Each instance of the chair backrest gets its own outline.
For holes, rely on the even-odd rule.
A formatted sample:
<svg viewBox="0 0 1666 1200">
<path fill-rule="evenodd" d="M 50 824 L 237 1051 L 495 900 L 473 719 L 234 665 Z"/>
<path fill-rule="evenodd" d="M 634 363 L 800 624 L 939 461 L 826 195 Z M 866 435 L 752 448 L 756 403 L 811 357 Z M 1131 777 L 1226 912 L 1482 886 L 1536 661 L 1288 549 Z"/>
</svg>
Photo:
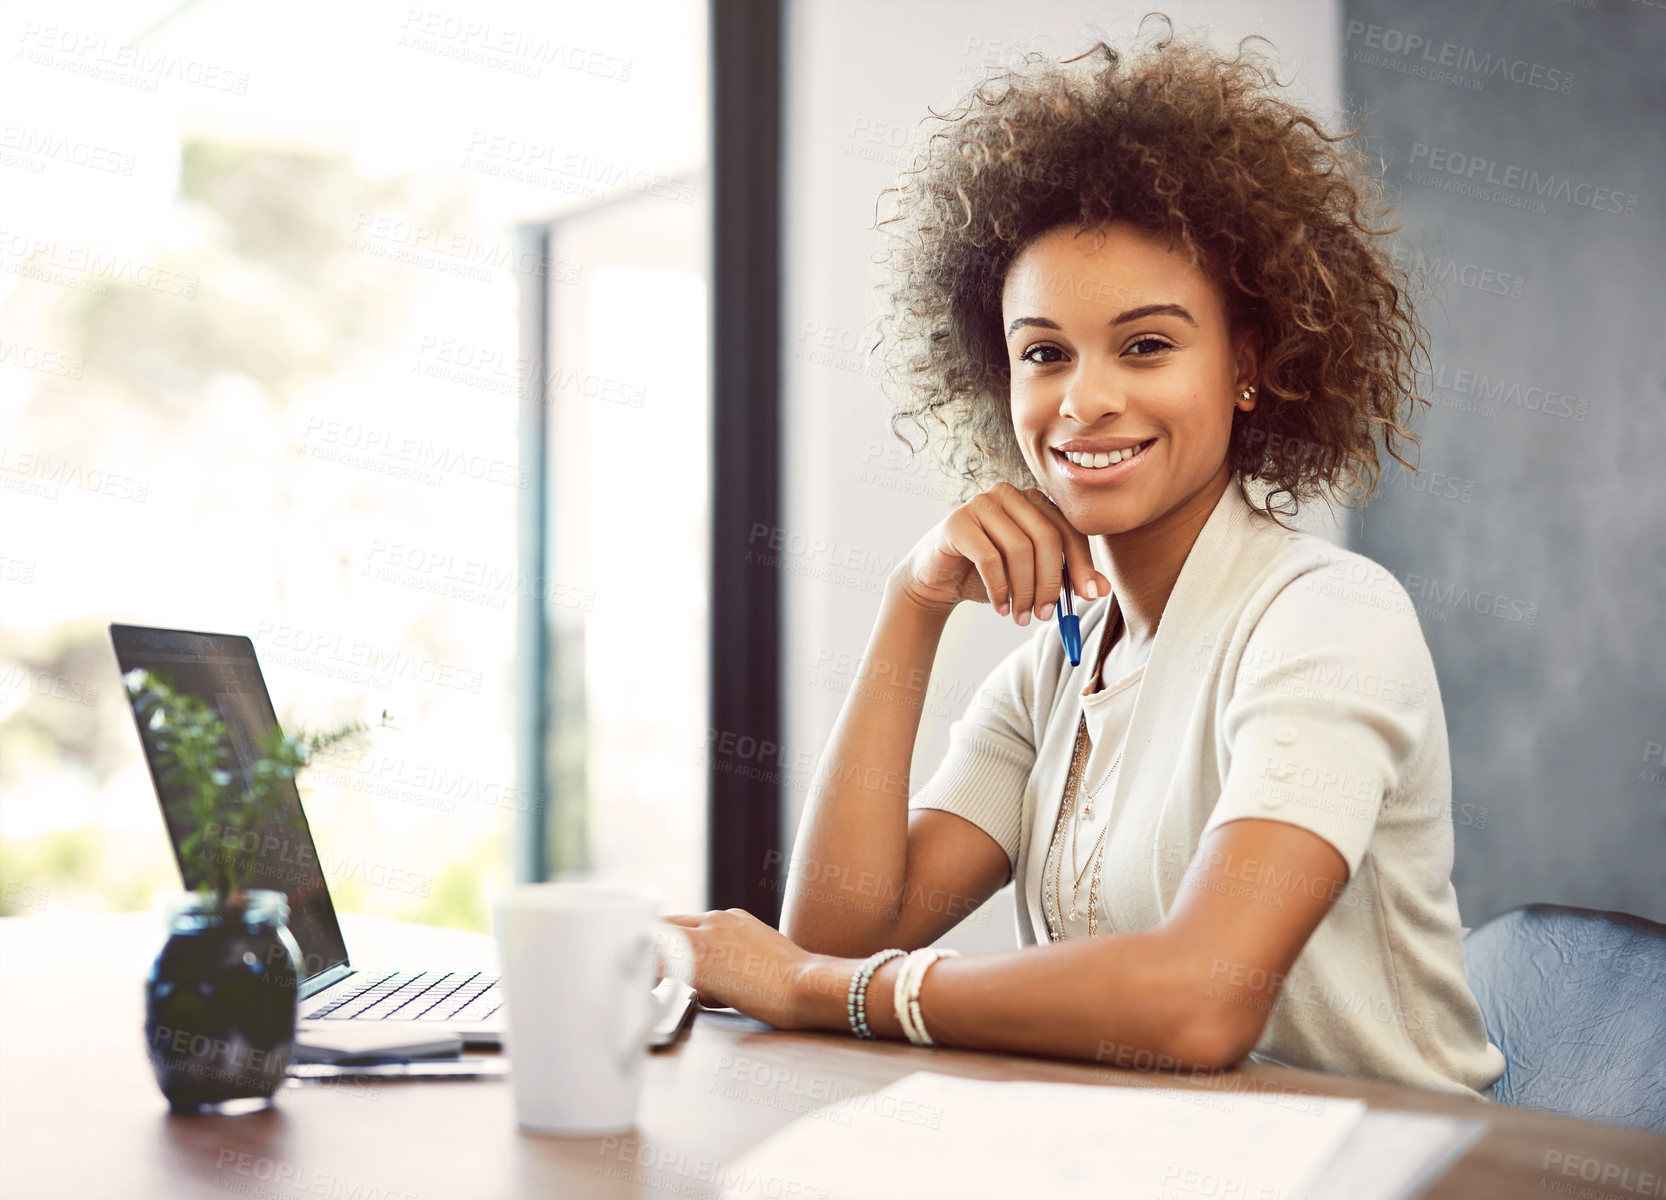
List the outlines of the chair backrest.
<svg viewBox="0 0 1666 1200">
<path fill-rule="evenodd" d="M 1484 1015 L 1489 1039 L 1502 1050 L 1508 1066 L 1493 1091 L 1497 1102 L 1666 1134 L 1666 925 L 1628 914 L 1536 903 L 1506 912 L 1469 931 L 1463 943 L 1471 988 Z"/>
</svg>

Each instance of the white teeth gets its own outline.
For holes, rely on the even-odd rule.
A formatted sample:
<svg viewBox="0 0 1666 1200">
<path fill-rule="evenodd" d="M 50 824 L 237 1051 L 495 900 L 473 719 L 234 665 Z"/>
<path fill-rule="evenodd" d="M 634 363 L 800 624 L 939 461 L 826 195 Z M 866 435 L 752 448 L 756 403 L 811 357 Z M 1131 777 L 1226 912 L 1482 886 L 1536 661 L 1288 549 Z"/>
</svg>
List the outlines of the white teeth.
<svg viewBox="0 0 1666 1200">
<path fill-rule="evenodd" d="M 1067 459 L 1076 465 L 1093 468 L 1101 468 L 1118 463 L 1134 456 L 1149 446 L 1150 441 L 1126 450 L 1107 453 L 1064 452 Z"/>
</svg>

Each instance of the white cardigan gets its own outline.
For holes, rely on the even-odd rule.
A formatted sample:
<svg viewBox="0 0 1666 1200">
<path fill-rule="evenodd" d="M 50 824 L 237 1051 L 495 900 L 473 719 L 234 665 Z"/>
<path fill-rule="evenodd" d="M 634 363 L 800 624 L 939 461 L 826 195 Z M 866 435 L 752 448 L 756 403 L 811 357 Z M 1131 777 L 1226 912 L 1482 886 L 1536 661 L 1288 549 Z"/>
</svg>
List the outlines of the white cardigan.
<svg viewBox="0 0 1666 1200">
<path fill-rule="evenodd" d="M 1109 934 L 1151 930 L 1164 922 L 1204 834 L 1238 816 L 1281 820 L 1309 829 L 1333 844 L 1349 866 L 1349 881 L 1293 966 L 1253 1057 L 1489 1098 L 1505 1064 L 1468 986 L 1452 871 L 1454 847 L 1447 731 L 1434 666 L 1411 600 L 1398 581 L 1378 563 L 1305 532 L 1288 532 L 1249 505 L 1234 477 L 1204 524 L 1163 611 L 1131 716 L 1122 765 L 1107 799 L 1116 823 L 1108 836 L 1101 884 Z M 951 726 L 949 753 L 909 808 L 943 808 L 978 825 L 1006 850 L 1013 869 L 1020 945 L 1047 941 L 1040 888 L 1086 686 L 1115 597 L 1092 602 L 1083 615 L 1082 665 L 1070 667 L 1054 620 L 1043 624 L 990 674 L 964 716 Z M 1242 863 L 1237 876 L 1292 891 L 1305 883 L 1274 863 Z M 1219 985 L 1230 993 L 1248 982 L 1223 965 Z"/>
</svg>

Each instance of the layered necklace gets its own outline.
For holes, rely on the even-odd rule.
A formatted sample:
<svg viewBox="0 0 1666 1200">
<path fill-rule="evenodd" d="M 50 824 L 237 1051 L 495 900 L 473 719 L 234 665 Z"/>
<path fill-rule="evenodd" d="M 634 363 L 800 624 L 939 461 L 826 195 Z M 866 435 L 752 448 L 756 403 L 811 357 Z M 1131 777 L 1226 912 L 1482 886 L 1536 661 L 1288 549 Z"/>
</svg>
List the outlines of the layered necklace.
<svg viewBox="0 0 1666 1200">
<path fill-rule="evenodd" d="M 1059 818 L 1054 833 L 1054 878 L 1051 941 L 1062 941 L 1064 936 L 1063 922 L 1059 914 L 1063 908 L 1062 885 L 1062 841 L 1067 819 L 1070 823 L 1071 860 L 1074 879 L 1068 918 L 1078 919 L 1077 899 L 1082 879 L 1092 868 L 1087 908 L 1090 937 L 1096 936 L 1097 927 L 1098 891 L 1105 846 L 1111 822 L 1106 821 L 1084 867 L 1079 861 L 1077 833 L 1083 820 L 1091 816 L 1092 806 L 1116 773 L 1124 753 L 1120 748 L 1104 778 L 1094 790 L 1083 799 L 1082 794 L 1089 742 L 1085 714 L 1079 717 L 1066 791 L 1066 802 L 1061 804 Z M 1100 661 L 1101 673 L 1105 660 L 1102 654 Z"/>
<path fill-rule="evenodd" d="M 1081 796 L 1089 742 L 1084 715 L 1079 720 L 1066 792 L 1067 803 L 1061 804 L 1059 818 L 1053 835 L 1055 846 L 1061 846 L 1067 821 L 1071 824 L 1072 867 L 1074 881 L 1068 915 L 1070 919 L 1078 919 L 1077 899 L 1082 880 L 1091 866 L 1090 890 L 1087 905 L 1089 936 L 1095 936 L 1097 931 L 1098 891 L 1106 841 L 1111 822 L 1106 822 L 1092 851 L 1087 866 L 1079 865 L 1076 833 L 1082 818 L 1090 816 L 1092 803 L 1114 775 L 1122 756 L 1121 750 L 1101 784 L 1085 800 Z M 1063 941 L 1064 933 L 1060 914 L 1063 909 L 1062 884 L 1062 848 L 1054 851 L 1054 878 L 1051 941 Z"/>
</svg>

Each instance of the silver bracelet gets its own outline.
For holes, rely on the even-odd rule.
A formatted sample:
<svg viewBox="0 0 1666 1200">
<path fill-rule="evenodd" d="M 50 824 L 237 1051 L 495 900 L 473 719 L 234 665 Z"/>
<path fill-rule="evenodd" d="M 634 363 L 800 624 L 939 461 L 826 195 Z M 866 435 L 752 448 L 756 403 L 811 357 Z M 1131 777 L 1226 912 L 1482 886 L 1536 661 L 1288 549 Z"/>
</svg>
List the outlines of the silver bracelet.
<svg viewBox="0 0 1666 1200">
<path fill-rule="evenodd" d="M 892 959 L 906 954 L 902 949 L 893 948 L 879 951 L 865 959 L 853 974 L 847 999 L 847 1014 L 852 1031 L 857 1037 L 873 1039 L 877 1036 L 868 1025 L 866 1017 L 866 993 L 871 976 L 877 968 Z"/>
<path fill-rule="evenodd" d="M 905 960 L 893 990 L 893 1000 L 895 1013 L 905 1035 L 911 1043 L 918 1045 L 936 1045 L 925 1029 L 920 1007 L 919 994 L 925 971 L 939 958 L 958 956 L 957 950 L 925 947 L 911 952 Z"/>
</svg>

